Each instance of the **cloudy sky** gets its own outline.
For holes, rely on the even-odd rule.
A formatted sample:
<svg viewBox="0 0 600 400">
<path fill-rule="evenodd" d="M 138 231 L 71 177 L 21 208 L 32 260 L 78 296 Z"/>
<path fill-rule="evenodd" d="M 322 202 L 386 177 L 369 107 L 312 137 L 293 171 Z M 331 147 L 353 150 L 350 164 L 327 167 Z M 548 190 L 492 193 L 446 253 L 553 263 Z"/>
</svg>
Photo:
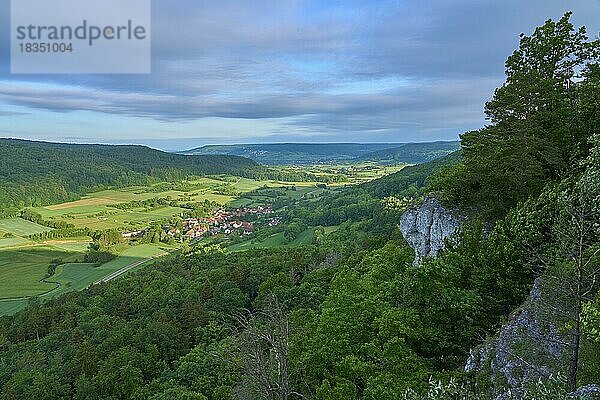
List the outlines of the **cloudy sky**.
<svg viewBox="0 0 600 400">
<path fill-rule="evenodd" d="M 183 149 L 209 143 L 293 142 L 402 142 L 456 139 L 459 133 L 485 125 L 483 104 L 504 80 L 504 60 L 517 47 L 519 32 L 529 33 L 548 18 L 558 19 L 566 10 L 574 11 L 573 23 L 587 26 L 591 38 L 600 33 L 600 0 L 340 0 L 320 1 L 298 0 L 156 0 L 152 2 L 152 75 L 10 75 L 10 25 L 9 0 L 0 0 L 0 136 L 56 141 L 98 143 L 138 143 L 169 150 Z"/>
</svg>

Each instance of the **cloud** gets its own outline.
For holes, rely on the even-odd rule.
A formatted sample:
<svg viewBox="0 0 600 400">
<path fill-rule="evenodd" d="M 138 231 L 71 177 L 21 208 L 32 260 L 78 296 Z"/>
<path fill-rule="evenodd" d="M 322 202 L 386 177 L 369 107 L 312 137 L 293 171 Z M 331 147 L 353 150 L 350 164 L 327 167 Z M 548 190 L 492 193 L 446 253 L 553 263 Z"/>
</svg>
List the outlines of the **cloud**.
<svg viewBox="0 0 600 400">
<path fill-rule="evenodd" d="M 460 108 L 465 105 L 478 110 L 478 120 L 482 116 L 480 107 L 482 99 L 494 85 L 494 81 L 486 81 L 457 80 L 452 82 L 441 82 L 433 81 L 425 84 L 409 85 L 377 93 L 349 93 L 331 94 L 321 93 L 287 94 L 283 93 L 258 95 L 253 98 L 209 96 L 179 96 L 168 94 L 99 90 L 78 86 L 26 84 L 0 80 L 0 99 L 22 106 L 61 112 L 80 110 L 104 113 L 115 113 L 167 121 L 181 121 L 212 117 L 244 119 L 285 118 L 307 116 L 304 120 L 313 120 L 320 115 L 337 123 L 344 118 L 359 118 L 367 116 L 387 115 L 392 120 L 398 115 L 417 121 L 425 116 L 433 117 L 435 113 L 447 113 L 449 109 L 461 116 Z M 394 121 L 384 121 L 393 125 Z"/>
<path fill-rule="evenodd" d="M 9 117 L 25 115 L 29 115 L 30 113 L 21 112 L 13 111 L 1 111 L 0 109 L 0 117 Z"/>
<path fill-rule="evenodd" d="M 462 131 L 484 124 L 483 105 L 503 79 L 504 61 L 517 45 L 519 32 L 530 32 L 548 18 L 558 18 L 565 11 L 563 3 L 543 0 L 487 2 L 477 0 L 333 1 L 286 0 L 274 2 L 269 0 L 244 1 L 155 0 L 153 4 L 153 74 L 141 75 L 9 75 L 0 62 L 0 102 L 9 105 L 56 112 L 86 111 L 148 119 L 162 125 L 212 118 L 252 120 L 280 119 L 279 131 L 264 133 L 271 135 L 295 134 L 314 138 L 347 134 L 369 135 L 369 139 L 411 134 L 454 137 Z M 570 1 L 575 24 L 588 24 L 591 32 L 600 32 L 600 3 L 594 0 Z M 6 21 L 6 0 L 0 0 L 0 22 Z M 6 52 L 6 37 L 2 34 L 0 52 Z"/>
</svg>

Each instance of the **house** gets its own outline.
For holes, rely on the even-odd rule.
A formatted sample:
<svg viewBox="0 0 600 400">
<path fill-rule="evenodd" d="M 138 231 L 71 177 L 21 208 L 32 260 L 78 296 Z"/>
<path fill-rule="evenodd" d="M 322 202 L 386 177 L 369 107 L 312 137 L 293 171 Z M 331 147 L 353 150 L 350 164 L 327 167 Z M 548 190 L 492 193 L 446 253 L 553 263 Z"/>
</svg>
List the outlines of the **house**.
<svg viewBox="0 0 600 400">
<path fill-rule="evenodd" d="M 122 237 L 125 238 L 132 238 L 140 235 L 144 233 L 143 229 L 142 231 L 138 231 L 124 232 L 122 233 Z"/>
</svg>

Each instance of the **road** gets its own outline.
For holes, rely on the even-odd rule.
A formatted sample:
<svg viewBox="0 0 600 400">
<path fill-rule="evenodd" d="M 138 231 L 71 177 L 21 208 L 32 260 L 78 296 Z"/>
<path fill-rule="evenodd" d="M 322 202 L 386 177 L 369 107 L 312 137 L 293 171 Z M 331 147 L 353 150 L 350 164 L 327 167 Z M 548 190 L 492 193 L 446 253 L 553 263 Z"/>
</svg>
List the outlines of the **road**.
<svg viewBox="0 0 600 400">
<path fill-rule="evenodd" d="M 137 261 L 116 271 L 105 277 L 99 281 L 95 282 L 94 285 L 98 285 L 98 284 L 107 282 L 123 274 L 136 267 L 160 257 L 166 254 L 162 254 L 157 256 L 151 257 Z"/>
</svg>

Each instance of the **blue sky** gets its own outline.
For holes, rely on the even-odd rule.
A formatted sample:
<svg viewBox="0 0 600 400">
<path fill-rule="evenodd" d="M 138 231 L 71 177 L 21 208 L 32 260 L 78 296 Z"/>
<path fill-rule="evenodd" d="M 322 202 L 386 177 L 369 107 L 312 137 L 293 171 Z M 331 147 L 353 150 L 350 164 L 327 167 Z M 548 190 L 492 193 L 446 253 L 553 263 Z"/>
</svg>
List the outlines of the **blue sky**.
<svg viewBox="0 0 600 400">
<path fill-rule="evenodd" d="M 402 142 L 456 139 L 459 133 L 485 125 L 483 106 L 504 79 L 504 60 L 517 47 L 519 32 L 529 33 L 548 18 L 558 19 L 566 10 L 574 11 L 573 23 L 587 26 L 591 38 L 600 33 L 600 0 L 506 0 L 502 1 L 472 0 L 351 0 L 343 1 L 261 0 L 153 0 L 152 41 L 152 75 L 11 75 L 9 65 L 9 0 L 0 0 L 0 137 L 87 143 L 137 143 L 174 151 L 210 143 L 295 142 Z"/>
</svg>

